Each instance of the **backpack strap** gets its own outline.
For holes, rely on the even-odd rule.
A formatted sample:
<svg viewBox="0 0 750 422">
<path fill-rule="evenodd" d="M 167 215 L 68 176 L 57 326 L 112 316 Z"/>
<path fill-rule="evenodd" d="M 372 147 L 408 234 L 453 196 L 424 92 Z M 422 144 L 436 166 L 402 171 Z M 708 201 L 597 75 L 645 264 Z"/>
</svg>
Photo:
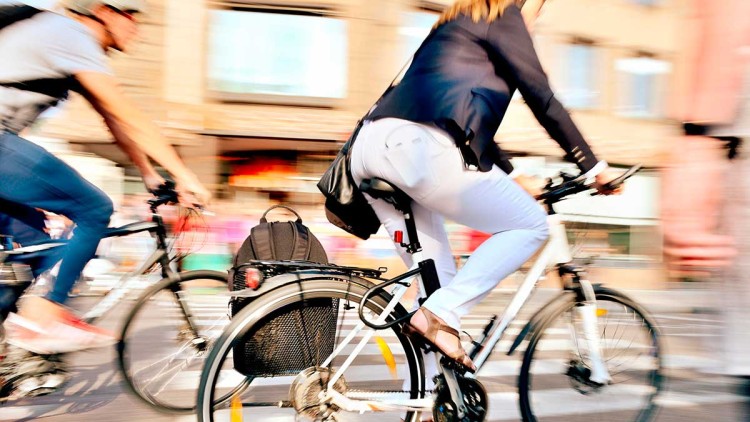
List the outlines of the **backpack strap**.
<svg viewBox="0 0 750 422">
<path fill-rule="evenodd" d="M 310 259 L 311 248 L 310 233 L 306 226 L 302 225 L 301 220 L 294 222 L 287 222 L 291 225 L 293 233 L 294 247 L 291 259 L 294 260 L 301 260 L 306 261 Z"/>
<path fill-rule="evenodd" d="M 268 223 L 264 224 L 260 224 L 252 228 L 250 238 L 253 251 L 256 258 L 262 260 L 276 260 L 275 248 L 273 240 L 272 225 Z"/>
<path fill-rule="evenodd" d="M 74 91 L 78 87 L 76 79 L 72 76 L 64 78 L 50 78 L 40 79 L 18 82 L 0 82 L 0 86 L 38 93 L 62 100 L 67 98 L 69 90 L 73 89 Z"/>
<path fill-rule="evenodd" d="M 16 81 L 0 82 L 0 86 L 38 93 L 62 100 L 67 98 L 68 90 L 78 90 L 78 85 L 77 80 L 72 76 L 65 78 L 43 78 L 24 81 Z M 0 5 L 0 30 L 1 30 L 15 23 L 32 17 L 38 14 L 47 11 L 25 4 Z"/>
</svg>

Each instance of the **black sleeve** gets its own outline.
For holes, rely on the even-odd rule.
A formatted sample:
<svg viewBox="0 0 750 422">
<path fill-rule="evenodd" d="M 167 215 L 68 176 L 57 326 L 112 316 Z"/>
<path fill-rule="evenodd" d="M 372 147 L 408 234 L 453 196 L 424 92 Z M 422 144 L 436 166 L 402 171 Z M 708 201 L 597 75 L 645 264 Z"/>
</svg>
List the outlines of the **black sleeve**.
<svg viewBox="0 0 750 422">
<path fill-rule="evenodd" d="M 567 112 L 560 102 L 556 99 L 534 48 L 532 40 L 518 8 L 512 5 L 507 9 L 502 17 L 488 25 L 487 41 L 491 49 L 495 54 L 492 60 L 497 61 L 496 65 L 506 70 L 503 76 L 513 78 L 512 82 L 517 86 L 524 99 L 539 122 L 553 139 L 559 144 L 566 153 L 565 159 L 576 164 L 584 172 L 589 171 L 597 164 L 598 160 Z"/>
</svg>

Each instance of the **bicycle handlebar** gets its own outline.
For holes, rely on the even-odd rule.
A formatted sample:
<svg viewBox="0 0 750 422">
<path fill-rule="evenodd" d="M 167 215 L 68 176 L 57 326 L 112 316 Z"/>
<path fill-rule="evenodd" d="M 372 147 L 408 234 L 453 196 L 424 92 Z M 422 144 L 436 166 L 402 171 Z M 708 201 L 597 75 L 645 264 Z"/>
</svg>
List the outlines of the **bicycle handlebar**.
<svg viewBox="0 0 750 422">
<path fill-rule="evenodd" d="M 172 180 L 167 180 L 151 193 L 155 196 L 147 201 L 151 208 L 152 212 L 155 212 L 156 208 L 162 205 L 173 204 L 179 202 L 177 191 L 175 189 L 175 184 Z"/>
<path fill-rule="evenodd" d="M 543 202 L 548 205 L 556 203 L 574 194 L 594 189 L 592 185 L 587 183 L 587 178 L 582 175 L 572 175 L 562 172 L 557 176 L 563 179 L 559 184 L 553 184 L 553 179 L 550 178 L 542 194 L 538 195 L 536 199 Z M 614 190 L 642 168 L 642 164 L 637 164 L 629 169 L 624 173 L 606 184 L 605 188 L 609 190 Z"/>
</svg>

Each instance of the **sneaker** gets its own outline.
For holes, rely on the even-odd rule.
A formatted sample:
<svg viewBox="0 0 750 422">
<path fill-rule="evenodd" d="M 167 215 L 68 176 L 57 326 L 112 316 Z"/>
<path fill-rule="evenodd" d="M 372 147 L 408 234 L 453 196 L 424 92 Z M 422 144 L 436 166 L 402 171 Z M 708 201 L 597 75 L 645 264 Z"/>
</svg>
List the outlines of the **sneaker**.
<svg viewBox="0 0 750 422">
<path fill-rule="evenodd" d="M 86 323 L 71 315 L 66 315 L 61 319 L 53 323 L 48 327 L 42 327 L 12 312 L 4 323 L 7 333 L 7 343 L 30 352 L 43 355 L 66 353 L 88 349 L 109 346 L 117 342 L 115 337 L 106 331 Z"/>
</svg>

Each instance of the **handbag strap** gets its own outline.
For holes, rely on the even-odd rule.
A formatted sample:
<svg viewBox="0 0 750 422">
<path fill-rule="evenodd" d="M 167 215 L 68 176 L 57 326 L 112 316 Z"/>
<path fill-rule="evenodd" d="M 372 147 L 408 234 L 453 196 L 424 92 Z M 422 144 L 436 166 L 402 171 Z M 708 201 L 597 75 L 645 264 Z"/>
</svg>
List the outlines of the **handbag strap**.
<svg viewBox="0 0 750 422">
<path fill-rule="evenodd" d="M 349 161 L 351 148 L 353 144 L 368 115 L 374 110 L 380 102 L 398 83 L 405 74 L 416 56 L 420 53 L 427 41 L 432 37 L 435 32 L 433 28 L 428 35 L 415 52 L 407 61 L 383 93 L 363 117 L 358 120 L 357 124 L 348 141 L 342 147 L 342 151 L 346 156 Z"/>
<path fill-rule="evenodd" d="M 384 97 L 397 85 L 408 70 L 415 57 L 420 53 L 424 46 L 431 38 L 435 32 L 434 28 L 423 41 L 415 52 L 406 62 L 398 73 L 394 78 L 390 84 L 379 98 L 368 111 L 366 115 L 360 120 L 365 120 L 369 114 L 373 111 Z M 354 131 L 358 131 L 359 125 L 358 124 L 358 128 Z"/>
</svg>

